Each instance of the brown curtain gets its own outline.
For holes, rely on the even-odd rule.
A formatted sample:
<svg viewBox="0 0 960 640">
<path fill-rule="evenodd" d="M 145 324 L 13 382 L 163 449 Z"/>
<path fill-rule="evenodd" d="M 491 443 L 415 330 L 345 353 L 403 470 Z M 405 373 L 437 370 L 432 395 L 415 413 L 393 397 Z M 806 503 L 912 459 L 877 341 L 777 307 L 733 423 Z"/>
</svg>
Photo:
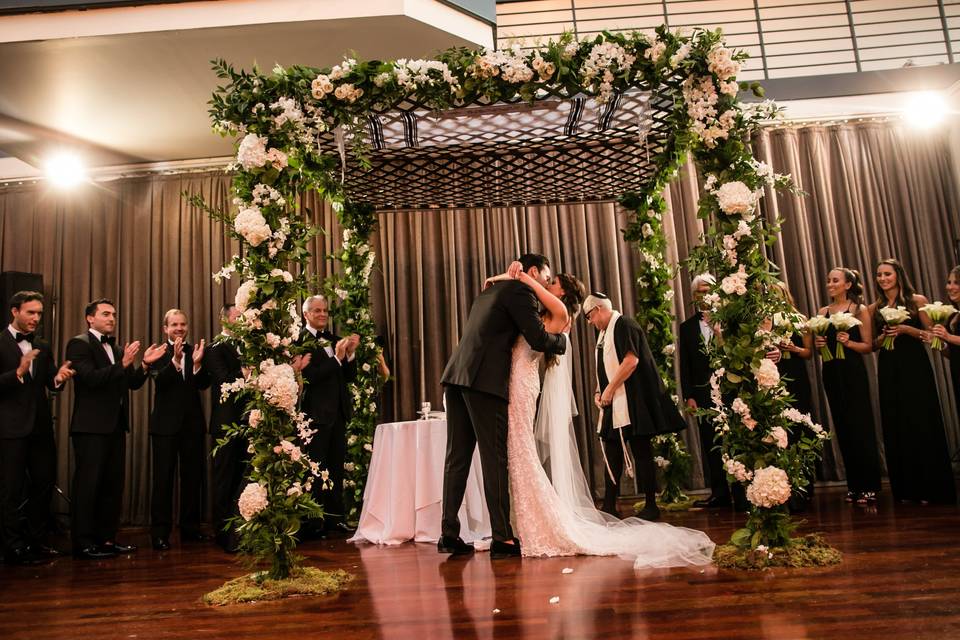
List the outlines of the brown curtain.
<svg viewBox="0 0 960 640">
<path fill-rule="evenodd" d="M 178 306 L 189 314 L 192 339 L 209 338 L 218 333 L 217 310 L 238 284 L 220 288 L 209 277 L 236 248 L 218 225 L 183 202 L 181 192 L 201 193 L 212 206 L 226 207 L 230 201 L 229 177 L 215 172 L 118 180 L 60 194 L 38 184 L 0 189 L 0 270 L 42 273 L 47 300 L 46 335 L 59 355 L 70 337 L 85 330 L 82 308 L 92 297 L 110 296 L 119 307 L 119 340 L 160 341 L 163 311 Z M 625 213 L 612 203 L 486 209 L 381 212 L 377 238 L 381 270 L 372 278 L 372 298 L 394 376 L 383 418 L 412 418 L 424 399 L 441 406 L 439 378 L 483 279 L 499 272 L 518 254 L 531 251 L 549 255 L 555 271 L 572 272 L 592 290 L 605 291 L 625 314 L 634 313 L 634 254 L 621 237 Z M 826 301 L 822 283 L 827 270 L 838 263 L 858 269 L 869 279 L 877 259 L 892 256 L 902 259 L 921 293 L 939 299 L 960 231 L 956 191 L 946 139 L 904 131 L 894 123 L 767 129 L 755 140 L 757 154 L 781 172 L 791 172 L 807 195 L 764 199 L 767 214 L 786 216 L 780 242 L 770 249 L 804 313 L 813 312 Z M 574 328 L 575 396 L 582 415 L 576 424 L 582 459 L 594 486 L 603 485 L 593 431 L 594 333 L 581 318 Z M 133 395 L 124 519 L 144 524 L 148 514 L 150 461 L 146 422 L 153 393 L 150 385 Z M 682 260 L 697 242 L 702 227 L 696 217 L 698 176 L 688 166 L 666 195 L 671 210 L 665 221 L 671 260 Z M 339 244 L 341 232 L 329 207 L 310 193 L 300 202 L 325 231 L 314 240 L 311 272 L 323 277 L 335 267 L 328 257 Z M 69 384 L 56 400 L 60 487 L 68 491 L 71 466 L 68 432 L 72 396 Z M 940 357 L 935 358 L 951 447 L 960 443 L 960 429 Z M 681 320 L 690 312 L 689 275 L 682 269 L 676 279 L 675 307 Z M 702 486 L 696 429 L 684 433 L 694 457 L 693 486 Z M 823 467 L 826 478 L 843 478 L 838 455 L 829 451 Z M 821 399 L 821 420 L 830 423 Z"/>
</svg>

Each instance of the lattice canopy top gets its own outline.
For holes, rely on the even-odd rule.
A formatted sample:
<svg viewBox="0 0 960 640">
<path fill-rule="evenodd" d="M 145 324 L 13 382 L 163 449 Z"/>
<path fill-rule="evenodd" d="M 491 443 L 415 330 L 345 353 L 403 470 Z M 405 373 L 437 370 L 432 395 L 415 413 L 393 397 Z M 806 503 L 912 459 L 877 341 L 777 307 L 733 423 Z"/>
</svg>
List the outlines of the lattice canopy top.
<svg viewBox="0 0 960 640">
<path fill-rule="evenodd" d="M 350 201 L 372 204 L 377 209 L 477 207 L 615 199 L 627 191 L 640 189 L 654 172 L 653 160 L 662 149 L 670 131 L 667 119 L 674 103 L 669 96 L 634 88 L 601 104 L 593 97 L 581 94 L 572 97 L 556 96 L 533 103 L 500 103 L 437 111 L 417 104 L 367 116 L 370 168 L 363 167 L 345 147 L 344 188 Z M 329 135 L 328 144 L 336 148 L 335 136 Z"/>
</svg>

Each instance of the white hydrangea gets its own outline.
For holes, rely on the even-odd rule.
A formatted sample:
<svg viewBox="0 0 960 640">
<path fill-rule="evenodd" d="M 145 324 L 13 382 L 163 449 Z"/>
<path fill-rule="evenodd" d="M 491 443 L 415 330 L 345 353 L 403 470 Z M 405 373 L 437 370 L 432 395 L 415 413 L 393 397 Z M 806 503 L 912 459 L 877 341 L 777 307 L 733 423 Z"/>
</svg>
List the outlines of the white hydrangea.
<svg viewBox="0 0 960 640">
<path fill-rule="evenodd" d="M 255 206 L 250 206 L 240 210 L 234 220 L 234 229 L 239 234 L 253 247 L 259 246 L 265 240 L 271 237 L 272 231 L 266 221 L 259 208 Z"/>
<path fill-rule="evenodd" d="M 754 212 L 757 201 L 757 196 L 747 185 L 739 181 L 734 181 L 722 184 L 715 193 L 719 205 L 722 211 L 730 215 L 738 215 L 745 216 Z"/>
<path fill-rule="evenodd" d="M 240 286 L 237 291 L 234 302 L 238 310 L 242 312 L 246 311 L 250 300 L 250 298 L 257 289 L 257 286 L 254 280 L 245 280 Z"/>
<path fill-rule="evenodd" d="M 779 372 L 775 364 L 771 360 L 764 358 L 759 365 L 754 371 L 754 375 L 758 383 L 761 387 L 768 388 L 774 387 L 779 383 L 780 377 Z"/>
<path fill-rule="evenodd" d="M 265 399 L 272 405 L 282 409 L 292 415 L 297 415 L 295 411 L 299 393 L 299 387 L 294 370 L 289 364 L 275 364 L 271 358 L 260 363 L 259 372 L 254 381 L 255 385 L 263 394 Z"/>
<path fill-rule="evenodd" d="M 788 476 L 784 470 L 774 466 L 769 466 L 755 470 L 753 479 L 746 491 L 747 499 L 757 507 L 766 508 L 773 508 L 786 502 L 791 494 L 791 488 Z"/>
<path fill-rule="evenodd" d="M 249 483 L 244 489 L 238 501 L 238 505 L 240 514 L 247 522 L 264 510 L 269 504 L 267 488 L 258 483 Z"/>
<path fill-rule="evenodd" d="M 262 167 L 267 161 L 267 154 L 266 145 L 268 141 L 266 137 L 257 135 L 253 133 L 248 133 L 242 140 L 238 148 L 237 161 L 245 170 Z"/>
</svg>

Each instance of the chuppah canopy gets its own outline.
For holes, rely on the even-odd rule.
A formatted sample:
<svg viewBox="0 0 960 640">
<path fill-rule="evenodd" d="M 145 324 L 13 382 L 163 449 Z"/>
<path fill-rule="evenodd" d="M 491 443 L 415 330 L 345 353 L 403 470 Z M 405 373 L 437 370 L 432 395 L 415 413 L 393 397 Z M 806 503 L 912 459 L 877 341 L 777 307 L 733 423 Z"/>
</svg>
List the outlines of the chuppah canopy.
<svg viewBox="0 0 960 640">
<path fill-rule="evenodd" d="M 349 150 L 342 153 L 344 190 L 350 200 L 383 209 L 479 207 L 617 199 L 625 192 L 641 190 L 655 172 L 654 159 L 662 151 L 671 131 L 667 121 L 674 103 L 669 94 L 634 87 L 603 102 L 582 93 L 573 96 L 551 95 L 532 103 L 520 102 L 479 103 L 441 111 L 407 101 L 396 108 L 368 114 L 365 131 L 369 148 L 362 164 Z M 336 148 L 341 137 L 331 132 L 325 136 L 324 146 Z"/>
</svg>

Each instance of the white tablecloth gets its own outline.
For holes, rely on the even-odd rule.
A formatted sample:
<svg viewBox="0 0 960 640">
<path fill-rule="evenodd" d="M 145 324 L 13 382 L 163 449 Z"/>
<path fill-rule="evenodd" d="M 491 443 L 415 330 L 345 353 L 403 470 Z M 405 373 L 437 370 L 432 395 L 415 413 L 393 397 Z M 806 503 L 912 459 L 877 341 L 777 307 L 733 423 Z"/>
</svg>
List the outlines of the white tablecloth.
<svg viewBox="0 0 960 640">
<path fill-rule="evenodd" d="M 419 542 L 436 542 L 440 536 L 441 526 L 443 472 L 446 444 L 446 421 L 434 419 L 381 424 L 376 429 L 361 515 L 356 533 L 350 541 L 364 541 L 380 544 L 398 544 L 411 540 Z M 479 455 L 475 450 L 463 504 L 460 509 L 461 537 L 467 542 L 473 542 L 490 536 L 490 524 L 483 493 Z"/>
</svg>

